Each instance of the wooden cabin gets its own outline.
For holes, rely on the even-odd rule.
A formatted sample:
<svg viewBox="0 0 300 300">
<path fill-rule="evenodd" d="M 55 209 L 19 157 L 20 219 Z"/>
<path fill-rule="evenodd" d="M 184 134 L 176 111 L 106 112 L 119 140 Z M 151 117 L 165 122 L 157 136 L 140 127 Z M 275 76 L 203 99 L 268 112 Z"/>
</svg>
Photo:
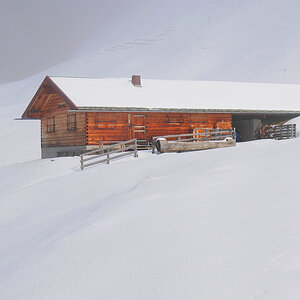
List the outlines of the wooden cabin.
<svg viewBox="0 0 300 300">
<path fill-rule="evenodd" d="M 137 138 L 140 144 L 148 145 L 153 136 L 190 133 L 201 128 L 215 128 L 230 129 L 234 126 L 239 127 L 241 131 L 253 133 L 256 128 L 267 122 L 285 120 L 300 115 L 300 105 L 278 100 L 278 92 L 275 84 L 271 89 L 264 86 L 264 97 L 272 97 L 267 93 L 277 96 L 266 103 L 260 103 L 261 97 L 255 84 L 239 83 L 218 83 L 194 81 L 141 80 L 140 76 L 135 75 L 130 79 L 117 79 L 46 77 L 23 114 L 21 119 L 41 119 L 41 136 L 42 158 L 73 155 L 77 155 L 98 146 L 101 141 L 122 141 Z M 251 136 L 248 140 L 255 138 Z"/>
</svg>

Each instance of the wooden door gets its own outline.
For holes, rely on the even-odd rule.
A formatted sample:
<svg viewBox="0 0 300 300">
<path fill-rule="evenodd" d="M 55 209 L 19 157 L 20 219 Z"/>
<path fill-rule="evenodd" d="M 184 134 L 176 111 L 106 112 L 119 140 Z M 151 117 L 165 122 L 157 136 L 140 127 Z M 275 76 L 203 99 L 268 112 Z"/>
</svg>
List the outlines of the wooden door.
<svg viewBox="0 0 300 300">
<path fill-rule="evenodd" d="M 135 138 L 140 141 L 145 141 L 146 134 L 145 119 L 145 115 L 139 115 L 135 114 L 137 115 L 131 115 L 131 137 L 134 138 Z"/>
</svg>

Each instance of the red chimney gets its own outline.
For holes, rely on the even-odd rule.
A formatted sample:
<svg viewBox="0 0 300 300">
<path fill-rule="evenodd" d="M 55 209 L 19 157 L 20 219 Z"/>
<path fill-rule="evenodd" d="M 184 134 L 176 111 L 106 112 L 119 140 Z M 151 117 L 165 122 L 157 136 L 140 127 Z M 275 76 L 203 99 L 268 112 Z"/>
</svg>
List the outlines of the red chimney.
<svg viewBox="0 0 300 300">
<path fill-rule="evenodd" d="M 139 75 L 132 75 L 132 84 L 135 86 L 141 87 L 141 76 Z"/>
</svg>

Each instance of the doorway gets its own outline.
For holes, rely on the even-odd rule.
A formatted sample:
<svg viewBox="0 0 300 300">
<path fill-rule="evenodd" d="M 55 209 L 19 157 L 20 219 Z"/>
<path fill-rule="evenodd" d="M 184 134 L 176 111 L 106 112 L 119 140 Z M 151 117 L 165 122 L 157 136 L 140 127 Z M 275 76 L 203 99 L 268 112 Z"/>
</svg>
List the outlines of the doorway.
<svg viewBox="0 0 300 300">
<path fill-rule="evenodd" d="M 136 138 L 140 143 L 145 143 L 146 141 L 146 134 L 145 119 L 145 115 L 131 115 L 131 137 L 132 139 Z"/>
</svg>

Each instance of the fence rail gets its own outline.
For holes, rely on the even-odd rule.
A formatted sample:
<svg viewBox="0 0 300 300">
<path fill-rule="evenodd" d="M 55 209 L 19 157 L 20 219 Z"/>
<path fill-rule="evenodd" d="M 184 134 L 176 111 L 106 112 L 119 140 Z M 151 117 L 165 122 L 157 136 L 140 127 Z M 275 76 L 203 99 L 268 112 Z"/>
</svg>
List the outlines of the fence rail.
<svg viewBox="0 0 300 300">
<path fill-rule="evenodd" d="M 196 128 L 195 130 L 194 128 L 192 133 L 175 135 L 169 135 L 152 137 L 152 151 L 153 155 L 155 152 L 155 148 L 156 140 L 160 138 L 163 138 L 167 140 L 176 140 L 176 142 L 188 142 L 209 141 L 216 141 L 221 140 L 227 137 L 231 137 L 235 140 L 235 130 L 229 129 L 222 129 L 200 128 Z"/>
<path fill-rule="evenodd" d="M 137 139 L 137 149 L 140 150 L 145 149 L 149 149 L 149 147 L 150 147 L 148 142 L 144 139 Z M 122 142 L 123 141 L 100 141 L 99 143 L 100 147 L 105 148 L 108 146 Z"/>
<path fill-rule="evenodd" d="M 99 149 L 93 150 L 80 155 L 80 160 L 81 170 L 89 166 L 95 165 L 97 164 L 106 162 L 108 164 L 111 162 L 109 161 L 119 158 L 131 155 L 133 154 L 134 157 L 138 157 L 137 150 L 137 139 L 133 139 L 127 141 L 115 143 L 116 144 L 104 148 L 100 145 Z M 92 161 L 93 162 L 85 163 L 88 161 Z"/>
<path fill-rule="evenodd" d="M 287 139 L 296 138 L 296 124 L 289 124 L 287 125 L 275 126 L 274 129 L 274 138 L 279 140 L 283 139 Z"/>
</svg>

